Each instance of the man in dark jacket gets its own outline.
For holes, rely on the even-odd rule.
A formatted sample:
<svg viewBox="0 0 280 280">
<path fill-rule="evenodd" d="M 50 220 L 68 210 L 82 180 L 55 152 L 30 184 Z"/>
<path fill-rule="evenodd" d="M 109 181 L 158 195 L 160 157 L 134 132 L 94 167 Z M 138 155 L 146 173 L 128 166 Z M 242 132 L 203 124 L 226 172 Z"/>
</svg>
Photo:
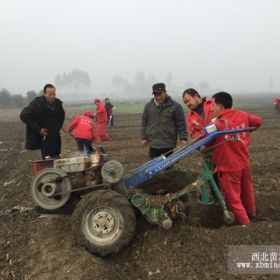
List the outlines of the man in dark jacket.
<svg viewBox="0 0 280 280">
<path fill-rule="evenodd" d="M 62 101 L 56 98 L 56 90 L 54 86 L 50 84 L 46 84 L 43 91 L 43 96 L 37 97 L 26 107 L 22 111 L 20 115 L 21 120 L 26 124 L 26 144 L 25 148 L 30 150 L 34 150 L 41 149 L 41 154 L 43 159 L 54 158 L 58 158 L 61 152 L 61 143 L 60 130 L 63 124 L 65 117 L 65 113 L 62 105 Z"/>
<path fill-rule="evenodd" d="M 114 125 L 114 120 L 113 111 L 114 107 L 111 103 L 109 99 L 110 98 L 105 98 L 105 106 L 107 114 L 107 127 L 113 127 Z"/>
<path fill-rule="evenodd" d="M 172 154 L 172 150 L 176 147 L 178 138 L 179 137 L 181 144 L 185 144 L 187 139 L 186 127 L 183 109 L 180 104 L 176 102 L 167 94 L 164 83 L 153 84 L 153 93 L 154 97 L 146 105 L 142 117 L 142 145 L 149 145 L 150 149 L 150 158 L 152 159 L 166 153 L 168 155 Z"/>
</svg>

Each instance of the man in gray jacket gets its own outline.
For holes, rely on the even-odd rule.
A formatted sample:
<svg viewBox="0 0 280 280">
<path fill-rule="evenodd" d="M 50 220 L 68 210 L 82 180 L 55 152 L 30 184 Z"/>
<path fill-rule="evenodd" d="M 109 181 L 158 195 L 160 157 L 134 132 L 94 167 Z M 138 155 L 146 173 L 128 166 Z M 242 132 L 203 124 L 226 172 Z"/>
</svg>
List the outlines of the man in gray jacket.
<svg viewBox="0 0 280 280">
<path fill-rule="evenodd" d="M 149 145 L 150 151 L 150 158 L 152 159 L 166 153 L 167 157 L 172 154 L 172 150 L 176 147 L 179 136 L 181 144 L 185 144 L 187 139 L 185 119 L 183 110 L 180 104 L 175 101 L 167 94 L 164 83 L 158 83 L 153 85 L 153 93 L 154 97 L 146 105 L 142 117 L 142 144 L 146 146 Z"/>
</svg>

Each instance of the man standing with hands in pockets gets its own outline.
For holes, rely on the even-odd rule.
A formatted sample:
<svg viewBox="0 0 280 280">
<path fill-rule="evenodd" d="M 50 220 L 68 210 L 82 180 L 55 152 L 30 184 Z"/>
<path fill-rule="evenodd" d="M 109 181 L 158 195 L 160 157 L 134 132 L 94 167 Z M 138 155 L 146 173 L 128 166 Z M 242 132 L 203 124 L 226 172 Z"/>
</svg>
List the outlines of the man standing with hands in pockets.
<svg viewBox="0 0 280 280">
<path fill-rule="evenodd" d="M 181 105 L 172 99 L 167 93 L 164 83 L 157 83 L 152 86 L 154 96 L 146 105 L 142 117 L 142 127 L 141 131 L 142 135 L 142 144 L 149 147 L 149 154 L 151 159 L 155 158 L 163 154 L 168 156 L 172 154 L 172 150 L 176 147 L 178 139 L 179 138 L 181 144 L 185 144 L 187 139 L 186 127 L 184 113 Z"/>
</svg>

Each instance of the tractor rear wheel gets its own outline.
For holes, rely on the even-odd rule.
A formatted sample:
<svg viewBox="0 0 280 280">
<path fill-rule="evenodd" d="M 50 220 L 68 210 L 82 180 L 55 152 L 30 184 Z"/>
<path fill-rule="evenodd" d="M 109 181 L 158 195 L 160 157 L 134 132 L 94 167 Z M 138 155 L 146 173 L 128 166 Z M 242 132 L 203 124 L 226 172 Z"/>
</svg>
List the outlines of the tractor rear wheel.
<svg viewBox="0 0 280 280">
<path fill-rule="evenodd" d="M 133 207 L 124 196 L 116 192 L 109 190 L 99 190 L 86 195 L 79 201 L 73 214 L 73 232 L 78 245 L 86 247 L 87 250 L 93 253 L 103 256 L 116 253 L 131 241 L 135 233 L 136 219 Z"/>
</svg>

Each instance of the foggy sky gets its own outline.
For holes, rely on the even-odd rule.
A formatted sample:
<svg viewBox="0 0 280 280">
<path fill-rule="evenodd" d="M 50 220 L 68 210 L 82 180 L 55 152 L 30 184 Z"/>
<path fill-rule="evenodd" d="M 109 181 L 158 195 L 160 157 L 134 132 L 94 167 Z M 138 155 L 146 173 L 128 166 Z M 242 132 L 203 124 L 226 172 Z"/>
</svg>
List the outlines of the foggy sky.
<svg viewBox="0 0 280 280">
<path fill-rule="evenodd" d="M 158 80 L 164 82 L 168 72 L 172 73 L 174 84 L 182 85 L 187 82 L 199 83 L 206 80 L 212 89 L 218 88 L 232 92 L 260 92 L 269 90 L 269 79 L 274 79 L 273 91 L 280 91 L 280 1 L 276 0 L 136 0 L 113 0 L 109 1 L 79 0 L 0 0 L 0 88 L 4 87 L 14 93 L 25 93 L 28 89 L 40 90 L 45 83 L 52 82 L 58 73 L 68 72 L 75 68 L 89 72 L 93 86 L 93 91 L 97 93 L 111 90 L 113 74 L 119 74 L 132 81 L 137 71 L 143 71 L 146 75 L 153 74 Z"/>
</svg>

